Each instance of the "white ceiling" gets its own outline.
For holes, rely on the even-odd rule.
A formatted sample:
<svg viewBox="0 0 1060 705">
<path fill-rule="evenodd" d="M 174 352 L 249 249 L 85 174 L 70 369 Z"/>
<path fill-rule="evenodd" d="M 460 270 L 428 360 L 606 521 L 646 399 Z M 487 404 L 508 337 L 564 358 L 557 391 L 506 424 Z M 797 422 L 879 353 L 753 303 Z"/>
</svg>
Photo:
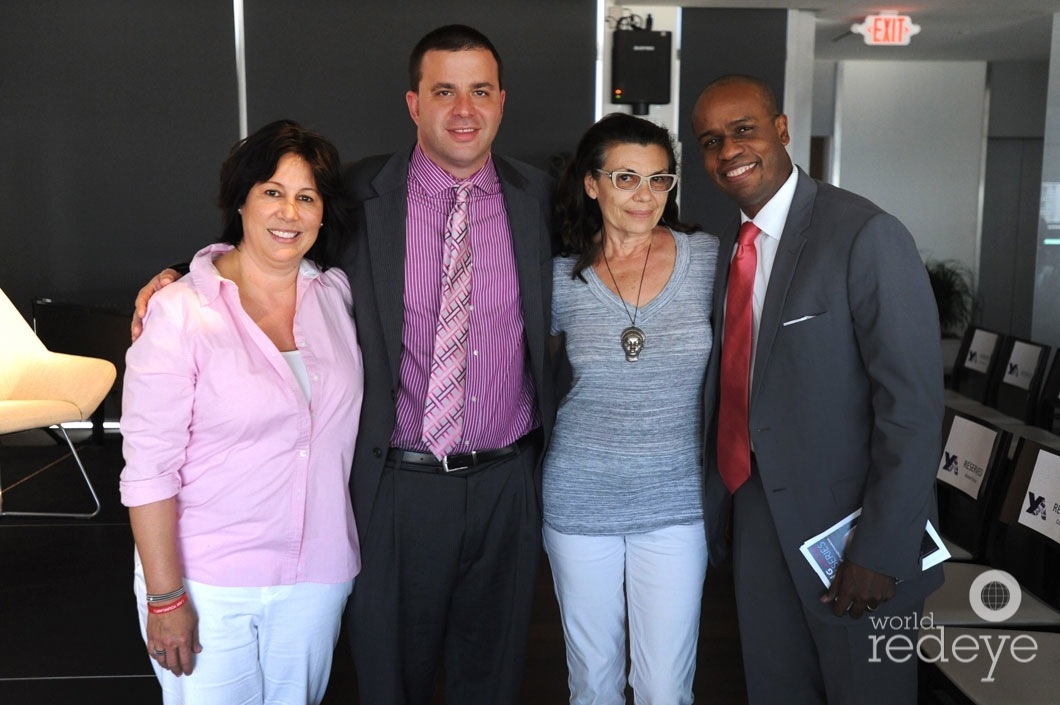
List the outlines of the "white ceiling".
<svg viewBox="0 0 1060 705">
<path fill-rule="evenodd" d="M 732 8 L 786 8 L 812 11 L 817 17 L 816 58 L 827 60 L 876 59 L 938 60 L 1047 61 L 1050 53 L 1053 14 L 1060 13 L 1060 0 L 924 0 L 887 4 L 856 0 L 637 0 L 630 4 L 693 7 Z M 848 32 L 851 24 L 862 21 L 866 15 L 889 10 L 909 15 L 922 28 L 907 47 L 874 47 L 865 45 L 862 36 Z"/>
</svg>

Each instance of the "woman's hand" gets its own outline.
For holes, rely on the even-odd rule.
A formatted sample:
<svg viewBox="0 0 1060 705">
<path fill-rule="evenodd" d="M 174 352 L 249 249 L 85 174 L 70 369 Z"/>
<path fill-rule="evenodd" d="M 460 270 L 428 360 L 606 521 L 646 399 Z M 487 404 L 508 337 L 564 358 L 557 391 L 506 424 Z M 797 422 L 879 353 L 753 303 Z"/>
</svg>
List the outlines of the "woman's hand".
<svg viewBox="0 0 1060 705">
<path fill-rule="evenodd" d="M 150 656 L 156 660 L 160 666 L 169 670 L 176 676 L 190 675 L 194 669 L 195 655 L 203 651 L 198 636 L 198 615 L 190 600 L 178 608 L 164 614 L 147 613 L 147 649 Z"/>
<path fill-rule="evenodd" d="M 129 516 L 138 553 L 141 558 L 147 595 L 159 601 L 147 603 L 146 645 L 149 656 L 177 676 L 191 674 L 194 667 L 195 655 L 203 650 L 199 642 L 197 612 L 186 590 L 177 544 L 176 498 L 172 497 L 157 502 L 129 507 Z"/>
</svg>

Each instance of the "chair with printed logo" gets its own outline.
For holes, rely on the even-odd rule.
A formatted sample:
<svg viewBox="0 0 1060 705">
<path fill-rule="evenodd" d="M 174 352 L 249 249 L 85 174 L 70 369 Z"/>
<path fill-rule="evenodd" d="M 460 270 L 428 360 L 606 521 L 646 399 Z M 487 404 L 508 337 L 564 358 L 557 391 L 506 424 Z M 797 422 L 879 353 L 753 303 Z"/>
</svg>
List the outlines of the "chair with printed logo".
<svg viewBox="0 0 1060 705">
<path fill-rule="evenodd" d="M 1000 350 L 1005 338 L 1002 334 L 982 328 L 969 327 L 966 331 L 955 362 L 951 383 L 952 389 L 967 397 L 983 403 L 989 403 L 992 399 L 999 369 Z"/>
<path fill-rule="evenodd" d="M 1060 349 L 1058 349 L 1050 366 L 1049 372 L 1043 385 L 1040 395 L 1038 415 L 1036 422 L 1040 427 L 1053 432 L 1060 432 Z"/>
<path fill-rule="evenodd" d="M 983 562 L 975 563 L 948 562 L 944 564 L 945 584 L 926 599 L 924 608 L 925 614 L 932 614 L 935 625 L 958 626 L 990 626 L 990 620 L 983 618 L 970 602 L 969 592 L 976 580 L 989 571 L 1007 571 L 1018 584 L 1024 596 L 1017 610 L 1005 620 L 1007 626 L 1060 629 L 1060 611 L 1055 603 L 1060 586 L 1060 545 L 1056 540 L 1035 530 L 1037 524 L 1020 521 L 1022 516 L 1017 503 L 1027 495 L 1030 478 L 1039 454 L 1044 458 L 1060 457 L 1060 438 L 1056 438 L 1049 446 L 1027 438 L 1019 438 L 1014 464 L 1004 488 L 1002 501 L 992 511 Z"/>
<path fill-rule="evenodd" d="M 969 590 L 976 579 L 990 570 L 1003 570 L 1011 574 L 1021 587 L 1024 598 L 1017 612 L 1006 619 L 1007 625 L 1060 628 L 1060 613 L 1055 606 L 1055 597 L 1060 585 L 1060 548 L 1055 540 L 1035 531 L 1018 521 L 1021 515 L 1014 506 L 1028 491 L 1029 478 L 1039 453 L 1048 459 L 1060 453 L 1060 438 L 1053 436 L 1049 444 L 1025 438 L 1019 438 L 1012 471 L 1005 473 L 1004 496 L 992 511 L 983 563 L 948 563 L 944 565 L 946 583 L 929 597 L 924 607 L 925 613 L 932 613 L 935 624 L 948 625 L 981 626 L 990 624 L 972 608 L 969 599 Z"/>
<path fill-rule="evenodd" d="M 1002 342 L 999 356 L 997 378 L 992 397 L 987 401 L 998 410 L 1024 423 L 1034 423 L 1038 414 L 1038 402 L 1049 359 L 1051 348 L 1028 340 L 1009 337 Z"/>
<path fill-rule="evenodd" d="M 997 512 L 1007 479 L 1009 445 L 1012 441 L 1012 433 L 969 412 L 947 408 L 943 428 L 943 451 L 936 478 L 936 490 L 939 508 L 939 533 L 954 561 L 983 561 L 992 516 Z"/>
<path fill-rule="evenodd" d="M 947 564 L 946 569 L 962 567 L 961 574 L 952 575 L 947 569 L 947 583 L 924 605 L 922 628 L 918 644 L 922 657 L 958 691 L 975 704 L 1057 703 L 1055 668 L 1060 662 L 1060 501 L 1048 497 L 1060 498 L 1060 439 L 1048 446 L 1025 438 L 1019 441 L 1014 471 L 999 516 L 1000 531 L 989 554 L 994 562 L 971 571 L 971 564 Z M 956 612 L 944 610 L 940 602 L 947 592 L 953 601 L 963 600 L 973 618 L 959 618 Z"/>
</svg>

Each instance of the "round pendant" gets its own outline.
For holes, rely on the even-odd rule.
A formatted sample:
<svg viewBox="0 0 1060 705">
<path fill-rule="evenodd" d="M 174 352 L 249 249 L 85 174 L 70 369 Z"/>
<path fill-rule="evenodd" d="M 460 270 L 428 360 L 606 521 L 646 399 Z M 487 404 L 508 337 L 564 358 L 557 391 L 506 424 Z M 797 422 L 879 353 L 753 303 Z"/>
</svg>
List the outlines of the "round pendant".
<svg viewBox="0 0 1060 705">
<path fill-rule="evenodd" d="M 639 359 L 639 355 L 643 349 L 645 341 L 645 335 L 643 331 L 634 325 L 623 329 L 621 336 L 621 343 L 627 362 L 637 362 Z"/>
</svg>

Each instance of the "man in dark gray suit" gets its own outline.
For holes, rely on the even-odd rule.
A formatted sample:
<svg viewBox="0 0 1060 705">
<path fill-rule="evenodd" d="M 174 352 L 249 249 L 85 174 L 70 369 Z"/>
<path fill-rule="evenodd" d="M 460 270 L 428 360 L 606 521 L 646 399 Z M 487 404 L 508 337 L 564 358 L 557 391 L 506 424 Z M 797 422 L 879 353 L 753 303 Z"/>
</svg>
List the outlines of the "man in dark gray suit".
<svg viewBox="0 0 1060 705">
<path fill-rule="evenodd" d="M 942 582 L 940 568 L 922 571 L 919 554 L 926 521 L 935 519 L 934 478 L 939 457 L 943 404 L 940 338 L 934 299 L 914 241 L 900 222 L 863 198 L 812 179 L 794 167 L 787 152 L 787 123 L 767 83 L 747 76 L 727 76 L 708 84 L 695 105 L 692 123 L 709 178 L 741 208 L 741 221 L 752 221 L 751 297 L 749 391 L 730 392 L 734 376 L 724 359 L 732 312 L 739 265 L 721 266 L 716 282 L 714 323 L 721 345 L 715 347 L 706 383 L 706 510 L 712 559 L 726 554 L 725 538 L 731 505 L 733 565 L 749 701 L 763 704 L 916 703 L 916 651 L 896 649 L 917 642 L 917 620 L 925 597 Z M 801 544 L 861 507 L 857 526 L 828 589 L 799 550 Z M 722 253 L 733 259 L 738 223 L 722 234 Z"/>
<path fill-rule="evenodd" d="M 540 549 L 540 520 L 534 472 L 554 415 L 548 370 L 548 318 L 551 296 L 551 184 L 545 173 L 490 153 L 505 105 L 500 56 L 487 38 L 469 27 L 442 27 L 425 36 L 412 52 L 407 103 L 418 132 L 416 146 L 399 153 L 365 159 L 348 169 L 345 182 L 356 203 L 354 250 L 343 264 L 353 288 L 354 314 L 365 363 L 365 394 L 351 482 L 363 560 L 348 613 L 362 703 L 426 705 L 431 699 L 438 670 L 444 667 L 447 703 L 465 705 L 500 705 L 517 702 Z M 437 459 L 423 439 L 425 397 L 435 338 L 446 218 L 454 203 L 453 186 L 472 181 L 469 235 L 473 257 L 464 432 L 460 446 L 443 459 Z"/>
</svg>

